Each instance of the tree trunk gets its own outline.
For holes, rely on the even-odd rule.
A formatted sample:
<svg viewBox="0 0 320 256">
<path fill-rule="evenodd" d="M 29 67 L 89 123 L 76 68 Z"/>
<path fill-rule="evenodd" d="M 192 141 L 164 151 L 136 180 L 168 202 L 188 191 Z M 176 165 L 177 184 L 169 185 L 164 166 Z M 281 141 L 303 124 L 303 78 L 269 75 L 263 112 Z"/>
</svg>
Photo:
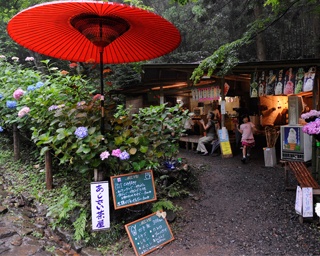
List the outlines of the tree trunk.
<svg viewBox="0 0 320 256">
<path fill-rule="evenodd" d="M 256 49 L 257 59 L 258 61 L 262 61 L 266 60 L 266 50 L 265 43 L 263 35 L 263 33 L 259 33 L 256 37 Z M 256 4 L 254 8 L 254 16 L 256 20 L 260 18 L 261 18 L 263 7 L 263 1 L 259 0 L 255 2 L 257 3 Z"/>
<path fill-rule="evenodd" d="M 317 13 L 313 13 L 313 42 L 314 48 L 315 58 L 320 58 L 320 41 L 319 37 L 320 31 L 320 23 L 319 25 L 320 19 L 320 15 L 318 11 Z"/>
</svg>

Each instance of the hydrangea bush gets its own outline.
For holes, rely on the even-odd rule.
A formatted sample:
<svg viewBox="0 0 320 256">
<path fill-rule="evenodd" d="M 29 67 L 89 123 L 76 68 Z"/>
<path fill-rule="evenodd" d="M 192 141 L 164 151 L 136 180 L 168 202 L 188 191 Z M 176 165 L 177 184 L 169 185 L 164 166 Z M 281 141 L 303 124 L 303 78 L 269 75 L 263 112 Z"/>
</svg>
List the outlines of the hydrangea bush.
<svg viewBox="0 0 320 256">
<path fill-rule="evenodd" d="M 100 94 L 95 93 L 99 88 L 92 87 L 93 82 L 78 75 L 71 75 L 65 70 L 60 71 L 47 61 L 43 61 L 47 68 L 46 74 L 21 66 L 18 59 L 14 57 L 13 62 L 8 62 L 4 56 L 0 56 L 0 77 L 1 81 L 0 94 L 0 132 L 7 131 L 12 132 L 12 126 L 16 125 L 22 134 L 38 147 L 40 156 L 48 151 L 52 152 L 59 168 L 59 172 L 66 172 L 77 178 L 79 185 L 84 179 L 87 184 L 87 177 L 93 178 L 93 169 L 98 168 L 108 176 L 147 169 L 157 170 L 165 160 L 175 157 L 178 152 L 178 139 L 183 128 L 182 121 L 186 115 L 180 111 L 178 106 L 169 108 L 165 105 L 157 106 L 141 109 L 138 114 L 130 115 L 129 109 L 125 109 L 123 105 L 115 106 L 111 100 L 106 97 L 105 102 L 105 134 L 101 134 L 100 129 L 101 117 Z M 86 218 L 77 233 L 84 235 Z M 60 209 L 61 205 L 57 202 L 49 209 Z M 86 217 L 85 209 L 81 214 Z M 76 67 L 74 63 L 71 67 Z"/>
<path fill-rule="evenodd" d="M 178 140 L 182 127 L 182 120 L 184 116 L 179 110 L 178 106 L 170 108 L 164 105 L 141 109 L 139 113 L 130 117 L 129 110 L 120 105 L 115 109 L 115 105 L 109 105 L 106 98 L 105 115 L 106 134 L 100 134 L 101 111 L 100 102 L 101 94 L 94 94 L 98 90 L 91 85 L 91 81 L 78 75 L 69 76 L 67 71 L 61 72 L 47 61 L 43 61 L 47 68 L 48 72 L 44 74 L 29 68 L 23 68 L 16 59 L 11 65 L 4 58 L 0 58 L 0 75 L 5 84 L 0 90 L 0 129 L 11 129 L 13 124 L 17 124 L 20 132 L 25 133 L 38 146 L 42 155 L 48 150 L 52 152 L 61 165 L 69 165 L 71 170 L 85 174 L 98 167 L 109 175 L 135 171 L 150 168 L 154 170 L 160 166 L 165 159 L 174 157 L 178 152 Z M 167 132 L 166 127 L 170 127 L 175 133 Z"/>
<path fill-rule="evenodd" d="M 312 119 L 312 121 L 304 125 L 302 129 L 303 132 L 308 134 L 311 135 L 319 135 L 320 133 L 320 111 L 314 110 L 310 110 L 310 111 L 301 115 L 301 118 L 306 120 L 310 119 L 308 120 Z"/>
</svg>

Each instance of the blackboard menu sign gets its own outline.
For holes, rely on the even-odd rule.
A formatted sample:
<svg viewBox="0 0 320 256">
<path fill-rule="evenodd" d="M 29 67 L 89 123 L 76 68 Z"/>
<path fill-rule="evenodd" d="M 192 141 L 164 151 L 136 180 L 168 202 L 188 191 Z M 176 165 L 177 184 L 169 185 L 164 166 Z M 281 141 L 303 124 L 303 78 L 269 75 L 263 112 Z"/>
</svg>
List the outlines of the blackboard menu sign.
<svg viewBox="0 0 320 256">
<path fill-rule="evenodd" d="M 115 176 L 111 176 L 111 183 L 113 198 L 114 205 L 115 209 L 118 209 L 140 204 L 156 200 L 156 194 L 154 181 L 153 174 L 152 170 L 146 170 L 148 171 L 138 172 L 132 173 Z"/>
<path fill-rule="evenodd" d="M 137 256 L 145 255 L 174 240 L 173 235 L 167 220 L 162 216 L 155 213 L 125 225 L 125 228 L 128 235 L 131 243 Z"/>
</svg>

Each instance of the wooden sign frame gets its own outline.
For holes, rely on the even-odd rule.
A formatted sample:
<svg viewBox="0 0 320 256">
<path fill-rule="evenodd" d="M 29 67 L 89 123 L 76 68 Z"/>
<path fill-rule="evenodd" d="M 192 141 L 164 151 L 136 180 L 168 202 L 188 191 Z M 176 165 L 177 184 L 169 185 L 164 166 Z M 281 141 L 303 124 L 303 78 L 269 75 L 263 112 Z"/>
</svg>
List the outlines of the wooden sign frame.
<svg viewBox="0 0 320 256">
<path fill-rule="evenodd" d="M 147 216 L 127 224 L 125 226 L 126 231 L 133 248 L 136 256 L 142 256 L 150 253 L 158 249 L 164 245 L 174 240 L 174 237 L 170 227 L 166 219 L 161 216 L 157 216 L 157 213 L 154 213 Z M 165 239 L 165 240 L 155 244 L 154 237 L 157 232 L 162 234 L 164 233 L 160 231 L 166 230 L 170 237 Z M 139 239 L 143 239 L 144 240 L 143 244 L 145 245 L 152 246 L 148 249 L 142 248 L 137 248 L 140 244 Z M 159 226 L 152 226 L 155 220 L 162 224 Z M 146 226 L 140 226 L 142 227 L 136 226 L 140 223 Z M 150 240 L 150 236 L 153 241 L 148 241 Z M 165 228 L 161 227 L 165 224 Z M 153 231 L 155 235 L 152 235 Z"/>
<path fill-rule="evenodd" d="M 128 207 L 145 203 L 155 201 L 157 200 L 157 197 L 155 187 L 153 172 L 152 170 L 145 170 L 147 171 L 136 172 L 114 176 L 110 176 L 110 182 L 111 184 L 114 206 L 115 210 Z M 119 200 L 118 189 L 115 184 L 120 183 L 118 184 L 122 183 L 122 178 L 126 178 L 127 181 L 132 183 L 133 182 L 137 180 L 137 178 L 141 178 L 143 174 L 145 178 L 142 180 L 146 182 L 140 182 L 139 184 L 139 188 L 135 188 L 142 193 L 143 185 L 141 189 L 141 184 L 145 184 L 147 182 L 148 182 L 147 186 L 148 185 L 152 187 L 152 191 L 148 190 L 152 193 L 152 197 L 145 200 L 142 194 L 142 199 L 138 198 L 134 198 L 135 194 L 130 192 L 130 196 L 132 196 L 132 199 L 127 199 L 127 201 L 135 201 L 133 202 L 127 202 L 129 203 L 119 202 Z M 145 191 L 144 193 L 149 192 Z"/>
</svg>

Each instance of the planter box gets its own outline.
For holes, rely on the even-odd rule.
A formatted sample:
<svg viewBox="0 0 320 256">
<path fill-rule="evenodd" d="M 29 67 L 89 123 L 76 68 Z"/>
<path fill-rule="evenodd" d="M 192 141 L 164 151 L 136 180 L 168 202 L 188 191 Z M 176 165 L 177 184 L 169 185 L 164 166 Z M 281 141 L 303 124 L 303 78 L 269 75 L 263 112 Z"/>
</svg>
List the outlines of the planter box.
<svg viewBox="0 0 320 256">
<path fill-rule="evenodd" d="M 263 147 L 264 152 L 264 156 L 265 166 L 268 167 L 273 167 L 277 164 L 276 153 L 275 147 L 271 148 L 266 148 L 268 147 L 264 148 Z"/>
</svg>

